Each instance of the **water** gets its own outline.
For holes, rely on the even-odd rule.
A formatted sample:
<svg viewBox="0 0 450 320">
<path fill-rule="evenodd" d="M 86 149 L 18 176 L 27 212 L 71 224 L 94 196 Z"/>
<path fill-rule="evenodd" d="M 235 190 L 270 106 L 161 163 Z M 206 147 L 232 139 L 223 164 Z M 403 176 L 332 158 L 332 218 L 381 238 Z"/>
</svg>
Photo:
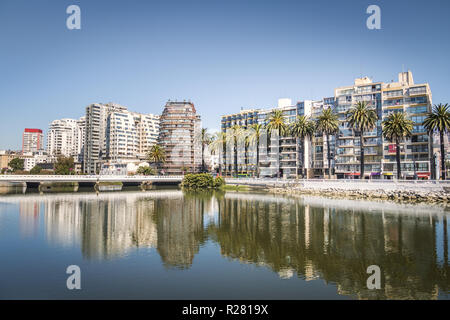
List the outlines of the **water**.
<svg viewBox="0 0 450 320">
<path fill-rule="evenodd" d="M 317 197 L 291 198 L 266 194 L 237 192 L 194 194 L 171 189 L 140 192 L 44 194 L 0 195 L 0 299 L 256 299 L 449 299 L 450 277 L 448 250 L 448 209 L 444 207 L 347 200 L 333 200 Z M 367 289 L 367 267 L 376 264 L 382 269 L 381 290 Z M 81 267 L 81 290 L 68 290 L 66 269 L 70 264 Z"/>
</svg>

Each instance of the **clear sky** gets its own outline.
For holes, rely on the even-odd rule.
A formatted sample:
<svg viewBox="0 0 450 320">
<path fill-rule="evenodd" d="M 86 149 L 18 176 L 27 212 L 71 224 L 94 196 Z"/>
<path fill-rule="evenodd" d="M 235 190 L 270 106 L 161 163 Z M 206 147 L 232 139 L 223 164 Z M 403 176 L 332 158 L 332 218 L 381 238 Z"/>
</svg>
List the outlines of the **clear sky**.
<svg viewBox="0 0 450 320">
<path fill-rule="evenodd" d="M 217 130 L 220 126 L 220 115 L 239 111 L 241 107 L 274 107 L 278 98 L 287 97 L 294 101 L 332 96 L 334 87 L 351 85 L 355 77 L 366 75 L 377 81 L 396 81 L 398 71 L 411 69 L 416 83 L 429 82 L 435 103 L 450 102 L 449 82 L 450 72 L 450 1 L 446 0 L 328 0 L 294 1 L 276 0 L 184 0 L 180 1 L 124 0 L 0 0 L 0 149 L 21 149 L 21 133 L 25 127 L 46 129 L 52 120 L 66 117 L 77 118 L 83 115 L 86 105 L 96 102 L 115 102 L 126 106 L 132 111 L 160 114 L 167 99 L 191 99 L 202 117 L 204 127 Z M 81 7 L 81 30 L 68 30 L 66 26 L 66 7 L 75 3 Z M 381 30 L 369 30 L 366 26 L 366 9 L 372 3 L 381 7 Z"/>
</svg>

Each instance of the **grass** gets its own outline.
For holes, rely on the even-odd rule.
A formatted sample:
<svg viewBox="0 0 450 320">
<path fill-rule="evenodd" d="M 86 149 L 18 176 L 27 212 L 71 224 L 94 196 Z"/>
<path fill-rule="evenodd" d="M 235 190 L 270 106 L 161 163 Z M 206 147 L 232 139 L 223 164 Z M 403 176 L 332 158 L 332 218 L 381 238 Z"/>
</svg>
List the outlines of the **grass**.
<svg viewBox="0 0 450 320">
<path fill-rule="evenodd" d="M 250 191 L 251 189 L 250 187 L 241 185 L 224 185 L 219 189 L 226 191 Z"/>
</svg>

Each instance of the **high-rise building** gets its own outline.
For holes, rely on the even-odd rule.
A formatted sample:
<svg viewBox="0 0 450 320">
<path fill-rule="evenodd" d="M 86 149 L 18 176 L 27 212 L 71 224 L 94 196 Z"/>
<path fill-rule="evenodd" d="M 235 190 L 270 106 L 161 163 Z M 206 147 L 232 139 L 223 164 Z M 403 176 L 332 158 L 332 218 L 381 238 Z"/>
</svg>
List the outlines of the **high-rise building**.
<svg viewBox="0 0 450 320">
<path fill-rule="evenodd" d="M 390 113 L 402 112 L 406 114 L 414 123 L 412 136 L 401 143 L 401 166 L 403 178 L 429 178 L 431 174 L 430 157 L 430 140 L 427 132 L 422 124 L 427 112 L 431 111 L 432 101 L 431 91 L 427 83 L 419 84 L 414 83 L 412 73 L 408 71 L 399 73 L 398 82 L 385 83 L 381 82 L 374 82 L 367 77 L 356 79 L 353 85 L 335 89 L 336 109 L 340 119 L 340 127 L 336 150 L 336 174 L 338 178 L 360 177 L 360 150 L 359 135 L 350 128 L 345 120 L 345 113 L 358 102 L 364 101 L 376 111 L 378 118 L 376 127 L 371 132 L 365 132 L 363 137 L 365 160 L 365 178 L 390 178 L 396 174 L 396 153 L 395 142 L 390 142 L 383 138 L 381 122 L 388 117 Z"/>
<path fill-rule="evenodd" d="M 84 148 L 82 151 L 84 158 L 83 171 L 90 174 L 97 174 L 103 162 L 124 162 L 145 159 L 147 153 L 152 145 L 156 143 L 159 132 L 159 117 L 151 114 L 142 114 L 129 111 L 126 107 L 117 104 L 109 103 L 107 104 L 91 104 L 86 109 L 84 141 Z"/>
<path fill-rule="evenodd" d="M 270 140 L 266 141 L 267 135 L 261 139 L 266 143 L 260 142 L 260 147 L 259 157 L 260 163 L 259 168 L 260 172 L 260 176 L 275 176 L 294 177 L 301 168 L 300 164 L 304 161 L 301 156 L 301 147 L 299 139 L 290 135 L 279 137 L 276 135 L 270 135 Z M 288 126 L 296 120 L 297 116 L 305 114 L 305 107 L 304 102 L 301 109 L 297 105 L 293 105 L 291 99 L 279 99 L 277 107 L 265 110 L 261 109 L 252 109 L 242 110 L 240 113 L 222 116 L 222 131 L 226 133 L 236 125 L 240 126 L 243 129 L 250 129 L 251 125 L 258 123 L 264 126 L 269 122 L 270 115 L 275 110 L 281 110 L 285 121 Z M 240 143 L 237 151 L 240 156 L 235 158 L 234 151 L 234 146 L 228 142 L 226 151 L 227 159 L 221 163 L 225 163 L 225 174 L 236 174 L 236 166 L 235 162 L 237 161 L 237 175 L 256 175 L 257 169 L 256 163 L 255 146 L 252 148 Z M 306 103 L 306 113 L 310 113 L 310 104 Z M 310 146 L 305 142 L 304 149 L 309 150 Z"/>
<path fill-rule="evenodd" d="M 195 172 L 200 170 L 201 166 L 201 144 L 200 140 L 201 124 L 200 116 L 196 114 L 196 110 L 194 104 L 190 102 L 176 102 L 167 101 L 160 119 L 159 143 L 165 151 L 166 159 L 163 168 L 167 174 L 180 174 L 184 172 Z"/>
<path fill-rule="evenodd" d="M 25 153 L 35 152 L 39 152 L 43 151 L 44 147 L 44 144 L 43 133 L 41 129 L 36 129 L 26 128 L 23 133 L 22 146 L 22 152 Z"/>
<path fill-rule="evenodd" d="M 54 157 L 62 156 L 69 157 L 73 157 L 78 163 L 84 144 L 83 135 L 84 137 L 85 118 L 83 117 L 77 120 L 75 119 L 61 119 L 52 121 L 47 132 L 47 155 Z"/>
<path fill-rule="evenodd" d="M 351 128 L 346 120 L 348 110 L 358 102 L 364 101 L 377 112 L 378 119 L 375 128 L 369 132 L 364 132 L 363 140 L 365 159 L 365 178 L 380 179 L 389 179 L 396 175 L 395 143 L 384 139 L 382 132 L 382 121 L 393 112 L 404 112 L 414 123 L 412 135 L 401 143 L 401 170 L 404 179 L 420 178 L 427 179 L 431 177 L 433 155 L 430 136 L 422 125 L 427 113 L 431 111 L 432 97 L 428 83 L 414 84 L 412 72 L 400 72 L 398 81 L 389 83 L 375 82 L 366 77 L 356 79 L 353 85 L 337 88 L 333 97 L 329 97 L 316 101 L 307 100 L 299 102 L 294 107 L 285 99 L 280 100 L 277 109 L 282 110 L 288 125 L 295 120 L 295 115 L 305 115 L 316 121 L 324 109 L 332 108 L 339 118 L 339 132 L 335 135 L 330 135 L 327 145 L 326 135 L 316 132 L 310 141 L 301 141 L 290 136 L 271 139 L 268 155 L 270 166 L 265 165 L 265 156 L 260 157 L 261 175 L 293 177 L 302 165 L 308 170 L 308 177 L 322 177 L 329 174 L 328 161 L 328 153 L 330 155 L 331 175 L 338 178 L 360 178 L 360 134 Z M 248 114 L 242 113 L 222 116 L 222 128 L 224 132 L 236 124 L 246 128 Z M 257 111 L 257 123 L 265 124 L 273 109 Z M 226 164 L 225 172 L 229 174 L 235 172 L 234 159 L 232 155 Z M 246 166 L 238 166 L 238 174 L 253 174 Z M 279 148 L 280 153 L 276 159 L 275 151 Z"/>
</svg>

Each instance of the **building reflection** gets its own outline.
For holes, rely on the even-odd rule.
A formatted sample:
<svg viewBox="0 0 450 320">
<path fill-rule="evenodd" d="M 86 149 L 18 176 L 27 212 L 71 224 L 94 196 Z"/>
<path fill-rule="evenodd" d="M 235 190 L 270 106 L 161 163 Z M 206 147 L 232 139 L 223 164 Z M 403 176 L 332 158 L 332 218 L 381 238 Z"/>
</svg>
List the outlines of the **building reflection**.
<svg viewBox="0 0 450 320">
<path fill-rule="evenodd" d="M 266 267 L 279 275 L 280 279 L 292 279 L 297 277 L 307 281 L 319 279 L 336 286 L 338 293 L 364 299 L 436 299 L 440 292 L 449 292 L 450 288 L 448 248 L 448 213 L 444 208 L 344 200 L 328 200 L 317 197 L 307 197 L 299 199 L 286 198 L 272 195 L 237 193 L 183 193 L 177 190 L 167 191 L 154 190 L 149 192 L 136 192 L 88 194 L 54 194 L 42 196 L 17 196 L 20 210 L 20 225 L 23 234 L 33 234 L 39 226 L 39 219 L 44 219 L 45 233 L 49 242 L 65 246 L 79 246 L 85 259 L 108 259 L 119 258 L 139 248 L 155 248 L 166 268 L 189 269 L 204 243 L 209 240 L 217 243 L 223 256 L 245 263 Z M 382 290 L 368 290 L 366 283 L 368 276 L 366 270 L 369 265 L 379 265 L 382 271 Z"/>
<path fill-rule="evenodd" d="M 448 293 L 450 283 L 448 264 L 448 235 L 444 235 L 441 243 L 436 243 L 439 219 L 446 220 L 446 215 L 440 217 L 429 214 L 399 214 L 394 206 L 387 210 L 379 209 L 368 211 L 366 201 L 364 209 L 351 209 L 344 207 L 333 207 L 334 201 L 323 205 L 313 201 L 263 201 L 250 195 L 237 197 L 229 194 L 219 202 L 219 225 L 209 227 L 210 234 L 214 234 L 221 247 L 222 254 L 243 262 L 266 265 L 283 278 L 291 278 L 295 272 L 297 276 L 306 280 L 321 278 L 327 283 L 332 283 L 336 285 L 340 294 L 355 296 L 360 299 L 436 299 L 440 289 Z M 366 268 L 374 264 L 381 267 L 383 290 L 368 290 L 366 283 L 368 276 Z M 437 248 L 444 248 L 444 257 L 441 265 L 436 254 Z"/>
</svg>

